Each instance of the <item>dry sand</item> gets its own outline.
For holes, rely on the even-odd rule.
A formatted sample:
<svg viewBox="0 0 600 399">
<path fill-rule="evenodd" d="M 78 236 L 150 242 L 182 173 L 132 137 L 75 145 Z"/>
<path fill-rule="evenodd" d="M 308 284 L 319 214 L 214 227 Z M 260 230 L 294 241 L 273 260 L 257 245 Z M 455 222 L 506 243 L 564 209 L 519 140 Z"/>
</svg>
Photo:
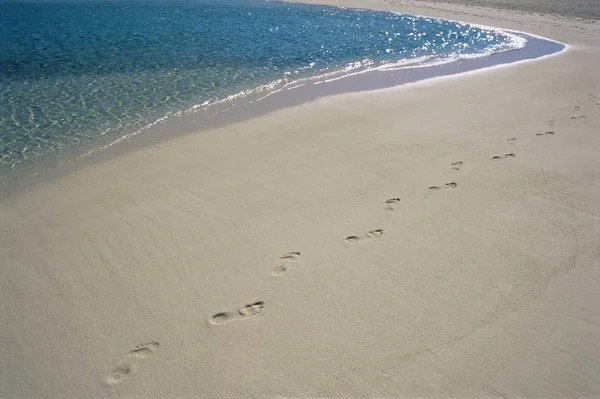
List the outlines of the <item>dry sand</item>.
<svg viewBox="0 0 600 399">
<path fill-rule="evenodd" d="M 359 0 L 344 5 L 394 9 L 528 31 L 570 44 L 569 50 L 547 59 L 379 91 L 331 97 L 223 128 L 162 142 L 89 164 L 0 200 L 0 398 L 416 397 L 600 397 L 600 63 L 600 27 L 599 23 L 458 6 L 388 4 L 378 0 Z"/>
</svg>

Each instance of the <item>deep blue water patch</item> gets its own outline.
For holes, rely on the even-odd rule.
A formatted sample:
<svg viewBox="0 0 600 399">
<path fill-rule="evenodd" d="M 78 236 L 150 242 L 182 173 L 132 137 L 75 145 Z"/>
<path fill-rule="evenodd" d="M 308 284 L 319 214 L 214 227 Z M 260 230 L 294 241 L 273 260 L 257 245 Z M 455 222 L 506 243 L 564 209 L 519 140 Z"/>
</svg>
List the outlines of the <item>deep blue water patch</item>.
<svg viewBox="0 0 600 399">
<path fill-rule="evenodd" d="M 345 69 L 371 67 L 406 59 L 458 58 L 510 50 L 517 46 L 514 37 L 453 22 L 391 13 L 251 0 L 51 0 L 11 1 L 0 0 L 0 175 L 7 175 L 21 167 L 45 160 L 57 160 L 139 130 L 158 119 L 203 104 L 208 105 L 232 95 L 280 80 L 289 81 Z"/>
</svg>

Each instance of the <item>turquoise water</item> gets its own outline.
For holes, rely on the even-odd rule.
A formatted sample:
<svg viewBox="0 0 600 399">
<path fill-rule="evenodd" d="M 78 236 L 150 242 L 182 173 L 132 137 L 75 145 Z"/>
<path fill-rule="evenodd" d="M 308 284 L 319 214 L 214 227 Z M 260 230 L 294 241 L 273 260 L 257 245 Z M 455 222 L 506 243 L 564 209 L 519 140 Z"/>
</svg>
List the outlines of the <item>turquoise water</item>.
<svg viewBox="0 0 600 399">
<path fill-rule="evenodd" d="M 513 49 L 519 45 L 514 38 L 501 33 L 446 21 L 391 13 L 251 0 L 50 0 L 0 1 L 0 175 L 8 175 L 21 168 L 43 162 L 58 162 L 69 155 L 107 143 L 140 130 L 159 119 L 201 106 L 206 107 L 229 96 L 275 82 L 286 82 L 341 70 L 362 69 L 407 59 L 417 59 L 421 62 L 486 54 Z"/>
</svg>

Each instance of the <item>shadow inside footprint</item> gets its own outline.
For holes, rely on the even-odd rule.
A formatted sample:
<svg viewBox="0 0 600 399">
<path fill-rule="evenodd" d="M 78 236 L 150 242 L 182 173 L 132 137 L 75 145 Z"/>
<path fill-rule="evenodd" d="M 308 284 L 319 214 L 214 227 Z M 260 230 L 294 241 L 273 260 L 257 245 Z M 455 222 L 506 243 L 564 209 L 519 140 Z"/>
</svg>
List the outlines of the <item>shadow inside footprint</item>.
<svg viewBox="0 0 600 399">
<path fill-rule="evenodd" d="M 581 116 L 572 116 L 571 119 L 585 119 L 588 117 L 584 115 L 579 115 Z"/>
<path fill-rule="evenodd" d="M 399 198 L 390 198 L 392 199 L 387 199 L 385 202 L 385 203 L 390 204 L 395 204 L 401 202 L 401 199 Z"/>
<path fill-rule="evenodd" d="M 264 301 L 257 301 L 257 302 L 243 306 L 235 311 L 229 311 L 221 312 L 217 313 L 210 317 L 209 321 L 213 324 L 217 325 L 225 323 L 230 321 L 242 319 L 258 315 L 264 307 Z"/>
</svg>

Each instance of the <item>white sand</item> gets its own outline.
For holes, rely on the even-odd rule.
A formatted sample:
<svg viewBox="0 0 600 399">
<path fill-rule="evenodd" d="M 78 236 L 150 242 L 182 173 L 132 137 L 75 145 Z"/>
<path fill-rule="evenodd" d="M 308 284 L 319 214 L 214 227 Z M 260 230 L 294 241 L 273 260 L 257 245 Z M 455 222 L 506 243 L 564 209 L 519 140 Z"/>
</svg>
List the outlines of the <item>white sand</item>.
<svg viewBox="0 0 600 399">
<path fill-rule="evenodd" d="M 600 24 L 456 6 L 415 7 L 399 4 L 397 9 L 538 33 L 572 45 L 569 51 L 543 60 L 381 91 L 331 97 L 209 132 L 177 138 L 88 165 L 0 200 L 0 398 L 47 398 L 392 397 L 420 396 L 600 397 L 600 63 Z M 392 7 L 375 0 L 343 2 L 366 7 Z M 457 182 L 456 188 L 429 190 L 428 186 Z M 367 231 L 383 229 L 381 237 L 367 237 Z M 358 235 L 359 241 L 347 244 L 344 237 Z M 384 202 L 397 196 L 403 201 L 389 205 Z M 490 159 L 512 152 L 516 158 Z M 458 171 L 450 168 L 454 161 L 462 161 Z"/>
</svg>

